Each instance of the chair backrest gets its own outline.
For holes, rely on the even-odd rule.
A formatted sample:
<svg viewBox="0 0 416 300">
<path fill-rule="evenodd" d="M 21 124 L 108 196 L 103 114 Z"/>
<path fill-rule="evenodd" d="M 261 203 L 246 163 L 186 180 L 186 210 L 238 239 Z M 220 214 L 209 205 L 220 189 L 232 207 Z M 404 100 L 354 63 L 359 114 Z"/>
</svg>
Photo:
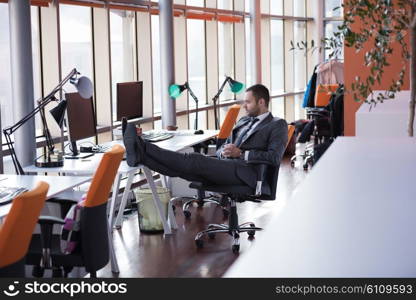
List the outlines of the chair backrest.
<svg viewBox="0 0 416 300">
<path fill-rule="evenodd" d="M 217 148 L 221 146 L 230 135 L 235 124 L 240 110 L 241 106 L 237 104 L 233 104 L 228 110 L 222 125 L 220 129 L 220 131 L 217 137 Z"/>
<path fill-rule="evenodd" d="M 288 140 L 286 145 L 286 149 L 287 148 L 294 134 L 295 130 L 295 126 L 293 125 L 288 125 Z"/>
<path fill-rule="evenodd" d="M 35 226 L 39 217 L 41 210 L 44 205 L 49 185 L 44 182 L 39 182 L 34 189 L 31 190 L 20 195 L 13 200 L 11 209 L 5 219 L 4 223 L 0 229 L 0 268 L 16 263 L 25 256 L 29 246 Z"/>
<path fill-rule="evenodd" d="M 318 85 L 317 90 L 316 88 L 315 103 L 315 107 L 325 107 L 329 103 L 332 93 L 335 93 L 339 86 L 338 84 L 329 84 L 325 85 Z"/>
<path fill-rule="evenodd" d="M 84 203 L 81 212 L 81 238 L 82 254 L 85 266 L 86 272 L 94 272 L 102 268 L 108 263 L 109 257 L 107 210 L 107 202 L 114 179 L 125 151 L 123 147 L 119 145 L 114 145 L 111 150 L 105 153 L 95 173 Z"/>
<path fill-rule="evenodd" d="M 95 173 L 90 186 L 87 194 L 86 199 L 84 206 L 87 207 L 92 207 L 100 205 L 107 202 L 111 187 L 113 183 L 116 174 L 125 151 L 121 145 L 114 145 L 112 149 L 104 154 L 102 159 Z"/>
</svg>

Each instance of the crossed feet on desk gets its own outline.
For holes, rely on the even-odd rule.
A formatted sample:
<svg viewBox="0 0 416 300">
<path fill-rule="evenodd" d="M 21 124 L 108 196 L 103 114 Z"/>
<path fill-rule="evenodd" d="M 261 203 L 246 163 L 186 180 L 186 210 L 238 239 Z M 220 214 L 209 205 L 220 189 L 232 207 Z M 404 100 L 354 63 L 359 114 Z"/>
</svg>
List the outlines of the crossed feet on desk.
<svg viewBox="0 0 416 300">
<path fill-rule="evenodd" d="M 126 150 L 126 158 L 127 164 L 131 167 L 135 167 L 143 162 L 145 144 L 142 138 L 140 137 L 141 133 L 138 133 L 134 124 L 132 123 L 127 123 L 127 119 L 123 118 L 122 121 L 122 128 L 123 140 Z"/>
</svg>

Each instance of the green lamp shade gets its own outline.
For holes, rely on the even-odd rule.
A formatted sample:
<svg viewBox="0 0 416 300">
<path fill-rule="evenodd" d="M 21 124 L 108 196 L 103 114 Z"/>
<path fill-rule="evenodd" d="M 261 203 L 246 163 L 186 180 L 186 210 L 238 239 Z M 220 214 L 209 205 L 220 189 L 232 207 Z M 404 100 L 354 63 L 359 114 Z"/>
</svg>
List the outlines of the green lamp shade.
<svg viewBox="0 0 416 300">
<path fill-rule="evenodd" d="M 229 82 L 231 90 L 234 93 L 239 93 L 244 90 L 244 84 L 240 82 L 236 81 L 232 79 L 231 78 Z"/>
<path fill-rule="evenodd" d="M 169 96 L 173 98 L 175 98 L 179 97 L 182 92 L 186 89 L 185 86 L 186 85 L 180 85 L 172 84 L 169 88 Z"/>
</svg>

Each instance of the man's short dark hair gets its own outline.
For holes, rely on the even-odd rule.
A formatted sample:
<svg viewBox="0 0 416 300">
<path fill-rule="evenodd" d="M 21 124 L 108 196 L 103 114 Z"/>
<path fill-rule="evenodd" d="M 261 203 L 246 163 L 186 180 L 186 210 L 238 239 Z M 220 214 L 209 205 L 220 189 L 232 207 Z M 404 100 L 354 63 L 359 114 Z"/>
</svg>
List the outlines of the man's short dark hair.
<svg viewBox="0 0 416 300">
<path fill-rule="evenodd" d="M 270 99 L 270 96 L 269 91 L 265 86 L 260 84 L 256 84 L 248 88 L 246 91 L 247 92 L 251 91 L 257 103 L 261 98 L 265 100 L 266 107 L 268 107 Z"/>
</svg>

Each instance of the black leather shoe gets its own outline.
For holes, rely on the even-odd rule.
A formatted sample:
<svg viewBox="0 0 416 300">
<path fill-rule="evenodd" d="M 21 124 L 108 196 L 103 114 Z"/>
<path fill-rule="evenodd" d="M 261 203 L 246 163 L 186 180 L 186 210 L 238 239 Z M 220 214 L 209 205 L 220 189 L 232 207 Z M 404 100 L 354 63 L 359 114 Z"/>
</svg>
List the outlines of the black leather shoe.
<svg viewBox="0 0 416 300">
<path fill-rule="evenodd" d="M 143 145 L 140 141 L 137 135 L 136 126 L 132 123 L 127 123 L 123 135 L 123 140 L 126 150 L 126 159 L 128 166 L 133 167 L 138 166 L 141 162 L 143 158 Z"/>
</svg>

